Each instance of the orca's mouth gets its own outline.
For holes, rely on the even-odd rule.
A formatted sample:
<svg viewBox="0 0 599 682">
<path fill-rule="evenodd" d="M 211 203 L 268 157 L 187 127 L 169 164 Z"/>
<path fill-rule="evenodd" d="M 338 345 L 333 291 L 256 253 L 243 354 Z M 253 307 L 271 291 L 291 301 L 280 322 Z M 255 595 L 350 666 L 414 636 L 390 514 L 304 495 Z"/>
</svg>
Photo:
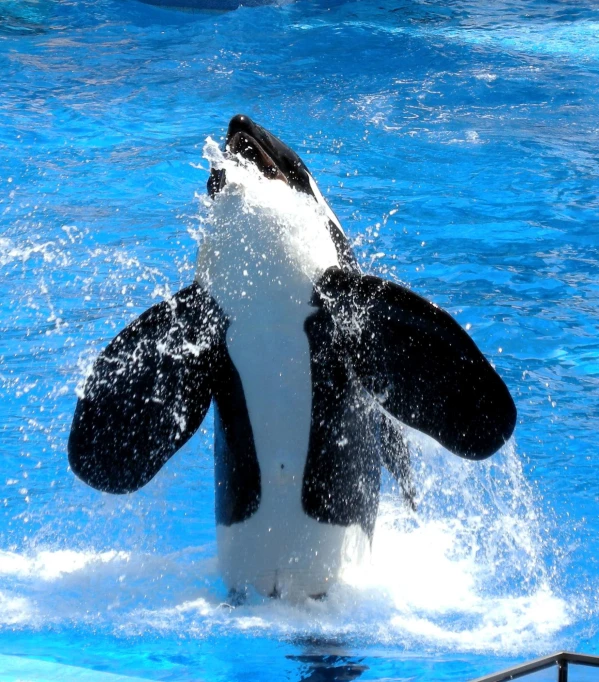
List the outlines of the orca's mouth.
<svg viewBox="0 0 599 682">
<path fill-rule="evenodd" d="M 254 164 L 266 178 L 281 180 L 287 184 L 287 179 L 278 167 L 276 163 L 260 143 L 256 139 L 246 132 L 242 131 L 237 131 L 228 140 L 226 144 L 226 151 L 233 155 L 237 155 Z"/>
<path fill-rule="evenodd" d="M 252 121 L 247 115 L 235 115 L 229 123 L 225 144 L 225 153 L 234 157 L 240 157 L 255 165 L 266 178 L 280 180 L 301 191 L 306 191 L 303 186 L 306 181 L 302 176 L 308 174 L 300 158 L 277 138 L 268 131 Z M 208 183 L 208 192 L 212 198 L 226 186 L 226 175 L 224 169 L 212 169 Z"/>
</svg>

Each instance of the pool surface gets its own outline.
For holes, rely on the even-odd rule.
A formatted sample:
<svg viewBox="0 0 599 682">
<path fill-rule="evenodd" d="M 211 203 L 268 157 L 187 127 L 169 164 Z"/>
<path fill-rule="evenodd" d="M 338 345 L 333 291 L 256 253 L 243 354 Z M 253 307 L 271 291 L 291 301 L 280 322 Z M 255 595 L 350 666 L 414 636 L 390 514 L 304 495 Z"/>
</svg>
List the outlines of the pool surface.
<svg viewBox="0 0 599 682">
<path fill-rule="evenodd" d="M 599 418 L 599 11 L 581 2 L 302 1 L 216 13 L 178 13 L 129 0 L 5 1 L 0 7 L 0 511 L 0 678 L 4 680 L 257 680 L 409 680 L 461 682 L 561 648 L 599 654 L 599 473 L 595 459 Z M 202 154 L 207 136 L 221 140 L 231 115 L 242 112 L 267 126 L 301 154 L 344 226 L 364 269 L 404 283 L 452 313 L 499 370 L 517 402 L 519 417 L 514 439 L 483 464 L 463 461 L 416 433 L 411 433 L 418 511 L 411 512 L 387 476 L 375 536 L 372 570 L 334 589 L 326 601 L 294 606 L 252 595 L 246 605 L 232 609 L 216 568 L 211 412 L 197 435 L 138 493 L 118 497 L 100 494 L 77 481 L 67 466 L 66 445 L 78 387 L 95 356 L 128 321 L 192 280 L 196 250 L 203 237 L 208 163 Z"/>
</svg>

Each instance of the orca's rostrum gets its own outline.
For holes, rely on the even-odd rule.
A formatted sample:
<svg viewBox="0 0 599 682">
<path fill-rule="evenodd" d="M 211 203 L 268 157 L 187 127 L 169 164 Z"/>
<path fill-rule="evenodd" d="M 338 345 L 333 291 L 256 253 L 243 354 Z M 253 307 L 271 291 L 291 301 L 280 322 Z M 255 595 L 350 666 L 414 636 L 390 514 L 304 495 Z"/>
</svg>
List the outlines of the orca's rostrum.
<svg viewBox="0 0 599 682">
<path fill-rule="evenodd" d="M 361 273 L 342 229 L 302 160 L 276 137 L 245 116 L 235 116 L 229 124 L 224 155 L 215 154 L 209 182 L 211 231 L 201 246 L 194 283 L 147 311 L 120 333 L 98 357 L 76 408 L 69 441 L 69 461 L 74 472 L 90 486 L 113 493 L 129 493 L 145 485 L 198 429 L 212 401 L 215 409 L 215 490 L 219 565 L 227 586 L 241 593 L 250 585 L 263 594 L 300 598 L 324 595 L 345 569 L 368 557 L 378 506 L 381 465 L 398 478 L 409 497 L 409 461 L 399 422 L 426 433 L 450 451 L 468 459 L 484 459 L 500 448 L 512 436 L 517 412 L 507 387 L 467 334 L 449 314 L 400 285 Z"/>
</svg>

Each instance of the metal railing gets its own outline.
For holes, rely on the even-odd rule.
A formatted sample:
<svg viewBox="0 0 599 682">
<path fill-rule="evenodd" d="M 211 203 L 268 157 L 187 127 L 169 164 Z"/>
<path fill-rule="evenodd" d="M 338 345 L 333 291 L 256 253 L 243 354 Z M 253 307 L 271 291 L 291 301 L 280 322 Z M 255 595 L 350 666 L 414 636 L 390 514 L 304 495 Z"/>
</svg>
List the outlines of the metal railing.
<svg viewBox="0 0 599 682">
<path fill-rule="evenodd" d="M 599 656 L 586 655 L 563 651 L 555 654 L 537 659 L 524 664 L 507 669 L 501 672 L 481 677 L 470 682 L 506 682 L 520 678 L 536 672 L 554 667 L 556 672 L 555 682 L 568 682 L 568 672 L 570 666 L 582 666 L 599 668 Z M 599 680 L 599 670 L 597 673 L 597 680 Z"/>
</svg>

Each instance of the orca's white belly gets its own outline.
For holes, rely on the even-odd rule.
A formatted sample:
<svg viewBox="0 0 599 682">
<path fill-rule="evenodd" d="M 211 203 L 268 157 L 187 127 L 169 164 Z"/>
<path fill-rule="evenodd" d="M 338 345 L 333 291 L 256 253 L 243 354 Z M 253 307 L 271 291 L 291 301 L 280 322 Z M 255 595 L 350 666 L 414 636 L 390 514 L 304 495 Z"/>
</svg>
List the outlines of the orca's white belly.
<svg viewBox="0 0 599 682">
<path fill-rule="evenodd" d="M 363 561 L 369 552 L 370 540 L 359 525 L 343 526 L 319 522 L 306 514 L 302 506 L 302 484 L 309 446 L 312 404 L 312 390 L 309 343 L 304 328 L 305 319 L 313 310 L 306 304 L 289 301 L 283 306 L 280 300 L 274 312 L 270 306 L 257 306 L 236 317 L 227 333 L 227 348 L 241 379 L 260 468 L 261 496 L 258 510 L 246 521 L 229 526 L 217 525 L 218 556 L 221 572 L 227 585 L 238 590 L 252 584 L 263 595 L 279 594 L 293 600 L 324 594 L 348 566 Z"/>
</svg>

